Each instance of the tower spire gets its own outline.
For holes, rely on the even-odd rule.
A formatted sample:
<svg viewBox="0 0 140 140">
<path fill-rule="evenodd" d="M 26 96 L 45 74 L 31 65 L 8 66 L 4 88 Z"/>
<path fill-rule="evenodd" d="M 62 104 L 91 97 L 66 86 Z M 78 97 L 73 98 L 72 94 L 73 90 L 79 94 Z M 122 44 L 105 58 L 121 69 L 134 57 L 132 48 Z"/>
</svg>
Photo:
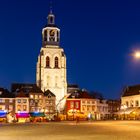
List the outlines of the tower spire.
<svg viewBox="0 0 140 140">
<path fill-rule="evenodd" d="M 53 8 L 52 4 L 52 0 L 50 0 L 50 14 L 52 14 L 52 10 Z"/>
<path fill-rule="evenodd" d="M 52 25 L 51 26 L 55 25 L 55 17 L 52 11 L 52 0 L 50 0 L 50 9 L 49 14 L 47 18 L 48 18 L 48 25 Z"/>
</svg>

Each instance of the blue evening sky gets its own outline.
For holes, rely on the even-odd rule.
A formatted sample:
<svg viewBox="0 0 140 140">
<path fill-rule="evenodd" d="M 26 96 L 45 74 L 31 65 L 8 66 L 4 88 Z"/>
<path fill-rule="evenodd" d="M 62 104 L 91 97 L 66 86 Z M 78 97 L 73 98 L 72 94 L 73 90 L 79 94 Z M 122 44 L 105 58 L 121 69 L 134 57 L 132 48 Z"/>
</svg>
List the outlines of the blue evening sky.
<svg viewBox="0 0 140 140">
<path fill-rule="evenodd" d="M 134 60 L 131 54 L 135 49 L 140 49 L 140 1 L 130 0 L 78 0 L 54 0 L 53 5 L 53 12 L 56 16 L 56 23 L 61 30 L 61 45 L 64 49 L 67 57 L 67 75 L 68 83 L 78 84 L 82 88 L 89 90 L 98 91 L 102 93 L 107 98 L 118 98 L 123 87 L 127 85 L 140 84 L 140 64 L 138 61 Z M 41 31 L 47 21 L 46 18 L 49 11 L 49 0 L 1 0 L 0 3 L 0 87 L 10 88 L 11 82 L 18 82 L 35 83 L 37 58 L 41 47 Z"/>
</svg>

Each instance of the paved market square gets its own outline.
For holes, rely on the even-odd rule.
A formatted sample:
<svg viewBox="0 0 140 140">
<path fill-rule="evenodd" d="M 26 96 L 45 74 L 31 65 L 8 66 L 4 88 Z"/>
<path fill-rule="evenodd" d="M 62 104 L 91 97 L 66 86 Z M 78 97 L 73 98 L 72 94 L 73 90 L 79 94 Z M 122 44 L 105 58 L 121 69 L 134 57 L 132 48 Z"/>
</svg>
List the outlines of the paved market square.
<svg viewBox="0 0 140 140">
<path fill-rule="evenodd" d="M 0 140 L 57 140 L 107 140 L 139 140 L 140 138 L 140 121 L 106 121 L 86 122 L 81 122 L 77 123 L 72 121 L 70 122 L 55 122 L 39 123 L 31 124 L 33 123 L 25 124 L 0 124 Z"/>
</svg>

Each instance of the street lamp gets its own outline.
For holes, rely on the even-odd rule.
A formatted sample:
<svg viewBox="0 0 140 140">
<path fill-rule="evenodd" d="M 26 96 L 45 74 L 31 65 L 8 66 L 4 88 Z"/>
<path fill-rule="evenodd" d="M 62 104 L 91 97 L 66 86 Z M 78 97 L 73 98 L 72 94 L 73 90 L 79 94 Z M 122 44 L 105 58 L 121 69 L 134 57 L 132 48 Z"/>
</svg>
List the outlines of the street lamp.
<svg viewBox="0 0 140 140">
<path fill-rule="evenodd" d="M 135 58 L 139 59 L 140 57 L 140 51 L 136 51 L 138 52 L 135 52 Z"/>
<path fill-rule="evenodd" d="M 135 52 L 134 50 L 133 57 L 138 60 L 140 59 L 140 51 L 139 50 L 136 50 Z"/>
<path fill-rule="evenodd" d="M 58 112 L 59 114 L 58 109 L 60 111 L 58 108 L 61 102 L 68 98 L 70 95 L 71 94 L 66 94 L 65 96 L 60 99 L 56 105 L 57 117 L 58 120 Z"/>
</svg>

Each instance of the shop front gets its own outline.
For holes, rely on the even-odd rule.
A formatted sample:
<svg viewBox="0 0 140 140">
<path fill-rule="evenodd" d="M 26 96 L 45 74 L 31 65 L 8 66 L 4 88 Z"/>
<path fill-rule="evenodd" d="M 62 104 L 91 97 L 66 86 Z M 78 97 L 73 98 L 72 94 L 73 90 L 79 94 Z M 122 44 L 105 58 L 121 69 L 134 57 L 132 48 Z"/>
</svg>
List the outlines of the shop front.
<svg viewBox="0 0 140 140">
<path fill-rule="evenodd" d="M 16 113 L 16 121 L 20 123 L 30 122 L 30 114 L 28 113 L 24 113 L 20 112 L 22 113 Z"/>
<path fill-rule="evenodd" d="M 116 113 L 117 117 L 119 118 L 117 119 L 126 120 L 136 120 L 140 119 L 140 108 L 138 107 L 129 107 L 131 108 L 122 109 Z"/>
<path fill-rule="evenodd" d="M 87 115 L 83 113 L 78 110 L 74 109 L 70 109 L 69 111 L 68 109 L 67 116 L 67 120 L 78 120 L 76 119 L 83 120 L 87 120 Z"/>
<path fill-rule="evenodd" d="M 46 121 L 46 118 L 44 113 L 42 112 L 31 112 L 30 115 L 30 121 L 33 122 L 42 122 Z"/>
<path fill-rule="evenodd" d="M 1 110 L 0 113 L 0 122 L 6 122 L 7 120 L 7 111 L 3 110 Z"/>
</svg>

